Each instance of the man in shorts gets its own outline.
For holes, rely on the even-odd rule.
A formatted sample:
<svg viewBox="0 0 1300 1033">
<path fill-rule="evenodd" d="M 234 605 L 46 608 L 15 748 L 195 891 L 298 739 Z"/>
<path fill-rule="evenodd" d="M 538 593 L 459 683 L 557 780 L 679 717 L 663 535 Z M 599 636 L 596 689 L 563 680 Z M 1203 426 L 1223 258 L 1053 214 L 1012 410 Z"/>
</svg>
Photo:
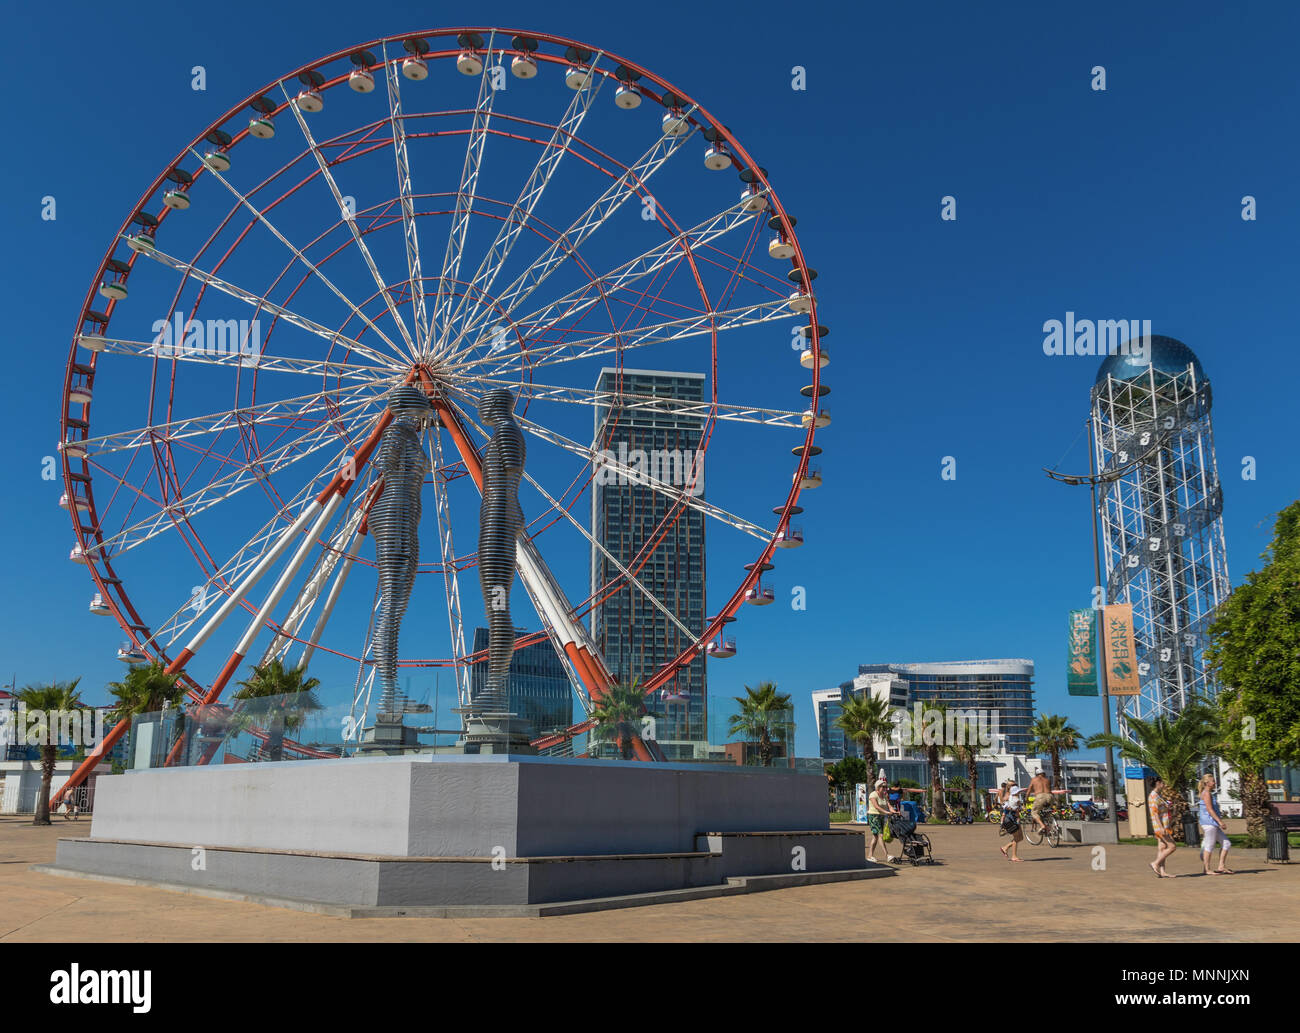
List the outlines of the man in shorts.
<svg viewBox="0 0 1300 1033">
<path fill-rule="evenodd" d="M 1049 781 L 1040 768 L 1035 770 L 1034 775 L 1029 785 L 1028 790 L 1033 797 L 1031 817 L 1035 825 L 1041 833 L 1046 831 L 1046 824 L 1043 818 L 1043 812 L 1052 805 L 1052 793 Z"/>
</svg>

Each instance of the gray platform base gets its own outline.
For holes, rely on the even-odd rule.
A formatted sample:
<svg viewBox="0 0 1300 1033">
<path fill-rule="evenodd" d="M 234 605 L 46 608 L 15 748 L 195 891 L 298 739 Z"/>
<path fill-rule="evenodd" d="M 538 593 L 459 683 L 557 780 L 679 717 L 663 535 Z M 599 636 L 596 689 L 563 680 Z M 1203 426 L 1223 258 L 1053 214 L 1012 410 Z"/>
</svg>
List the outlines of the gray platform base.
<svg viewBox="0 0 1300 1033">
<path fill-rule="evenodd" d="M 52 875 L 129 885 L 136 885 L 216 899 L 255 903 L 265 906 L 345 918 L 536 918 L 587 913 L 731 896 L 802 886 L 890 877 L 896 874 L 894 868 L 870 862 L 868 867 L 837 871 L 731 878 L 720 885 L 544 904 L 350 907 L 310 901 L 175 884 L 128 877 L 94 874 L 63 869 L 53 865 L 33 865 L 30 870 Z"/>
<path fill-rule="evenodd" d="M 352 907 L 530 905 L 722 885 L 729 878 L 841 871 L 865 866 L 862 836 L 856 832 L 822 831 L 802 832 L 714 833 L 697 836 L 697 850 L 688 852 L 548 857 L 413 857 L 200 846 L 88 838 L 63 838 L 57 845 L 55 867 L 66 872 L 108 876 Z"/>
<path fill-rule="evenodd" d="M 1119 841 L 1114 828 L 1110 822 L 1096 822 L 1066 821 L 1061 823 L 1062 831 L 1062 842 L 1068 843 L 1091 844 L 1114 844 Z"/>
</svg>

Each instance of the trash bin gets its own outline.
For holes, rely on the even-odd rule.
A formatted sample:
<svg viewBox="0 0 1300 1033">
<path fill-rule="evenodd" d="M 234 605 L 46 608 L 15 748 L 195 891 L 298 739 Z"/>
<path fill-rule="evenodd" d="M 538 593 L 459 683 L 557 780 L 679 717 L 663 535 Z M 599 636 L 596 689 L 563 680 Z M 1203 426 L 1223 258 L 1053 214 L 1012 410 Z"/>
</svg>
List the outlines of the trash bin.
<svg viewBox="0 0 1300 1033">
<path fill-rule="evenodd" d="M 1267 836 L 1267 861 L 1278 863 L 1290 861 L 1289 854 L 1288 832 L 1286 824 L 1281 818 L 1269 815 L 1265 820 Z"/>
<path fill-rule="evenodd" d="M 1200 829 L 1196 812 L 1192 810 L 1186 810 L 1183 816 L 1183 831 L 1185 844 L 1190 847 L 1199 847 L 1201 842 Z"/>
</svg>

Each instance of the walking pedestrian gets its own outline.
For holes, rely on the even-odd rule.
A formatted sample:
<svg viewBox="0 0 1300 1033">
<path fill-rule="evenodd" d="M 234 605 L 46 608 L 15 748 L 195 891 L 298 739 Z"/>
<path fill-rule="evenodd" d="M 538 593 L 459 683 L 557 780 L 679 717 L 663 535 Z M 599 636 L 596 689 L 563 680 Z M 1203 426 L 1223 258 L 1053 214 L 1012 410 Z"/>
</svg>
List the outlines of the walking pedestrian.
<svg viewBox="0 0 1300 1033">
<path fill-rule="evenodd" d="M 1226 858 L 1231 845 L 1227 835 L 1215 790 L 1216 784 L 1214 776 L 1207 773 L 1201 779 L 1198 786 L 1198 820 L 1203 833 L 1202 852 L 1203 870 L 1205 875 L 1218 874 L 1236 874 L 1226 866 Z M 1219 865 L 1217 869 L 1211 871 L 1211 858 L 1216 842 L 1220 845 Z"/>
<path fill-rule="evenodd" d="M 1020 826 L 1019 811 L 1022 803 L 1021 796 L 1024 790 L 1010 782 L 1006 782 L 999 793 L 1003 808 L 1002 820 L 999 835 L 1009 835 L 1012 841 L 999 848 L 1004 857 L 1013 862 L 1023 862 L 1018 856 L 1018 846 L 1024 837 Z"/>
<path fill-rule="evenodd" d="M 1173 833 L 1172 822 L 1172 807 L 1168 798 L 1166 784 L 1162 778 L 1157 777 L 1148 792 L 1148 806 L 1153 832 L 1157 842 L 1157 856 L 1149 865 L 1159 878 L 1177 878 L 1166 871 L 1165 864 L 1177 848 Z"/>
<path fill-rule="evenodd" d="M 888 798 L 886 778 L 878 778 L 868 799 L 868 825 L 871 831 L 871 839 L 867 852 L 868 859 L 875 861 L 875 850 L 878 844 L 882 845 L 882 850 L 886 855 L 885 862 L 895 860 L 888 855 L 888 849 L 883 842 L 885 822 L 889 815 L 895 815 L 899 813 Z"/>
</svg>

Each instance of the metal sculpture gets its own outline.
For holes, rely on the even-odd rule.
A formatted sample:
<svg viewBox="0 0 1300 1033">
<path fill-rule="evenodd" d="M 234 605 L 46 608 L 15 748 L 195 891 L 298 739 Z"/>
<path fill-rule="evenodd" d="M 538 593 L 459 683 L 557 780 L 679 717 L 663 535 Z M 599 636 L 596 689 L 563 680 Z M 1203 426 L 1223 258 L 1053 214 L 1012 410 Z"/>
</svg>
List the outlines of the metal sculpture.
<svg viewBox="0 0 1300 1033">
<path fill-rule="evenodd" d="M 402 386 L 390 392 L 387 404 L 395 419 L 381 437 L 376 462 L 384 483 L 368 517 L 368 527 L 375 540 L 381 607 L 374 647 L 375 658 L 381 689 L 380 714 L 400 713 L 406 701 L 397 688 L 396 674 L 400 625 L 411 594 L 418 563 L 418 529 L 421 513 L 421 490 L 430 466 L 421 441 L 422 430 L 434 419 L 434 409 L 426 396 L 418 387 Z"/>
<path fill-rule="evenodd" d="M 494 431 L 482 454 L 483 487 L 479 530 L 478 561 L 480 582 L 489 628 L 488 671 L 485 692 L 471 703 L 478 713 L 507 712 L 509 699 L 508 676 L 514 649 L 515 634 L 509 602 L 516 566 L 516 541 L 525 526 L 518 495 L 526 454 L 525 440 L 514 416 L 515 399 L 509 390 L 502 388 L 486 392 L 479 405 L 480 419 Z"/>
</svg>

